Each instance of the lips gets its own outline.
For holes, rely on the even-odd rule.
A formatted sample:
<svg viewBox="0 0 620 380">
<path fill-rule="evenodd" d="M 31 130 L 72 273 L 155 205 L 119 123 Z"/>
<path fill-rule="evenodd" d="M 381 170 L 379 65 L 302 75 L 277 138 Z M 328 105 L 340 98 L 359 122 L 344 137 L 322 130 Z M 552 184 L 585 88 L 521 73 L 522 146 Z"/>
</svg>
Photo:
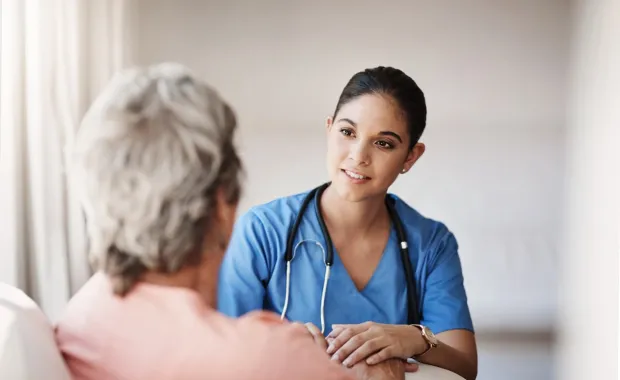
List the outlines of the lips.
<svg viewBox="0 0 620 380">
<path fill-rule="evenodd" d="M 342 169 L 343 173 L 352 179 L 359 180 L 368 180 L 371 178 L 358 172 L 353 171 L 344 169 Z"/>
</svg>

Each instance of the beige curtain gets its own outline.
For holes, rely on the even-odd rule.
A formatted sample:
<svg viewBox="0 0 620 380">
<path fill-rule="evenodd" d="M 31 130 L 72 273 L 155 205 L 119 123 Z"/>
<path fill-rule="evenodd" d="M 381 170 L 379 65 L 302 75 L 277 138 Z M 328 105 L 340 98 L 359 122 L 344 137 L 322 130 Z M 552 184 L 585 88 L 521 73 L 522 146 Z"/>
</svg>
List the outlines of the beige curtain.
<svg viewBox="0 0 620 380">
<path fill-rule="evenodd" d="M 71 295 L 87 280 L 91 273 L 86 256 L 87 242 L 81 210 L 67 186 L 63 168 L 63 147 L 70 143 L 81 118 L 95 95 L 115 71 L 131 63 L 132 30 L 135 24 L 132 0 L 1 0 L 0 105 L 0 281 L 21 288 L 36 301 L 52 321 L 58 317 Z"/>
</svg>

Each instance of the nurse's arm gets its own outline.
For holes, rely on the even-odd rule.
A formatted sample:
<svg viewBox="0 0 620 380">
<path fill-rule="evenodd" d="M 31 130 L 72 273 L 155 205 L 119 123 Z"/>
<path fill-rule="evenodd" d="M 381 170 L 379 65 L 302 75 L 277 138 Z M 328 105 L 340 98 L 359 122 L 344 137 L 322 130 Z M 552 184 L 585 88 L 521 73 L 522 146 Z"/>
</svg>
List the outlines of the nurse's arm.
<svg viewBox="0 0 620 380">
<path fill-rule="evenodd" d="M 269 234 L 259 217 L 251 211 L 249 211 L 240 217 L 236 223 L 225 255 L 220 268 L 218 288 L 218 308 L 220 312 L 232 317 L 238 317 L 252 311 L 262 309 L 265 293 L 264 284 L 269 277 L 268 254 L 269 240 Z"/>
<path fill-rule="evenodd" d="M 420 362 L 432 365 L 449 370 L 461 376 L 467 380 L 475 380 L 477 376 L 477 351 L 475 338 L 472 332 L 465 330 L 452 330 L 436 334 L 440 342 L 438 346 L 422 356 L 415 359 Z M 420 334 L 420 343 L 423 348 L 420 352 L 426 351 L 426 343 Z"/>
<path fill-rule="evenodd" d="M 417 359 L 421 362 L 433 365 L 453 371 L 468 380 L 474 380 L 477 375 L 477 351 L 473 325 L 468 305 L 457 241 L 451 233 L 446 233 L 439 243 L 430 263 L 422 309 L 423 319 L 422 324 L 430 328 L 440 341 L 440 345 Z M 413 327 L 416 331 L 416 339 L 421 339 L 424 350 L 418 350 L 417 353 L 425 352 L 426 343 L 419 329 Z"/>
</svg>

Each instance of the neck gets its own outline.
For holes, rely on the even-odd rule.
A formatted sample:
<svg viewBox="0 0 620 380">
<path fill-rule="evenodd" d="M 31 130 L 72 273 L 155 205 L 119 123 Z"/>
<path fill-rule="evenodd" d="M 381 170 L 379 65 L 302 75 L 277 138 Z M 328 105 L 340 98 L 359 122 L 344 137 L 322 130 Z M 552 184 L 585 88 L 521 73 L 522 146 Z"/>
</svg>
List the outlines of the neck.
<svg viewBox="0 0 620 380">
<path fill-rule="evenodd" d="M 338 231 L 346 235 L 363 233 L 361 234 L 365 234 L 372 228 L 389 220 L 389 216 L 384 201 L 384 196 L 373 198 L 358 202 L 350 202 L 341 198 L 333 187 L 329 186 L 324 192 L 321 199 L 321 212 L 328 227 L 332 230 Z"/>
<path fill-rule="evenodd" d="M 207 262 L 193 266 L 187 266 L 174 273 L 167 273 L 151 271 L 144 274 L 141 279 L 142 282 L 163 286 L 177 287 L 190 289 L 197 292 L 209 307 L 213 308 L 217 308 L 217 268 L 212 267 L 218 263 L 212 263 L 206 253 L 203 259 Z"/>
</svg>

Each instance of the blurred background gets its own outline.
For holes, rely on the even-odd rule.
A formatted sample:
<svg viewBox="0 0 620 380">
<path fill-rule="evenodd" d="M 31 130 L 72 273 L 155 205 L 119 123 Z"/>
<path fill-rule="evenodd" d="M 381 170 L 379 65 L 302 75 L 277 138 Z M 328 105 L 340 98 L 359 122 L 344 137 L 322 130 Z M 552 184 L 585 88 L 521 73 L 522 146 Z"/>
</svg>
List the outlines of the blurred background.
<svg viewBox="0 0 620 380">
<path fill-rule="evenodd" d="M 479 379 L 615 379 L 618 375 L 619 162 L 620 122 L 620 2 L 612 0 L 572 1 L 563 0 L 377 1 L 136 0 L 24 2 L 2 0 L 0 170 L 2 215 L 0 280 L 21 287 L 34 297 L 52 320 L 58 316 L 67 300 L 90 274 L 84 255 L 86 243 L 81 215 L 62 176 L 62 145 L 68 142 L 91 99 L 115 70 L 130 65 L 176 60 L 192 68 L 216 88 L 235 108 L 240 122 L 238 142 L 248 173 L 240 214 L 253 205 L 311 188 L 326 179 L 324 126 L 346 81 L 356 72 L 377 65 L 394 66 L 408 73 L 425 92 L 429 112 L 427 129 L 422 139 L 428 151 L 408 175 L 401 177 L 391 190 L 425 215 L 444 221 L 457 236 L 479 347 Z"/>
</svg>

